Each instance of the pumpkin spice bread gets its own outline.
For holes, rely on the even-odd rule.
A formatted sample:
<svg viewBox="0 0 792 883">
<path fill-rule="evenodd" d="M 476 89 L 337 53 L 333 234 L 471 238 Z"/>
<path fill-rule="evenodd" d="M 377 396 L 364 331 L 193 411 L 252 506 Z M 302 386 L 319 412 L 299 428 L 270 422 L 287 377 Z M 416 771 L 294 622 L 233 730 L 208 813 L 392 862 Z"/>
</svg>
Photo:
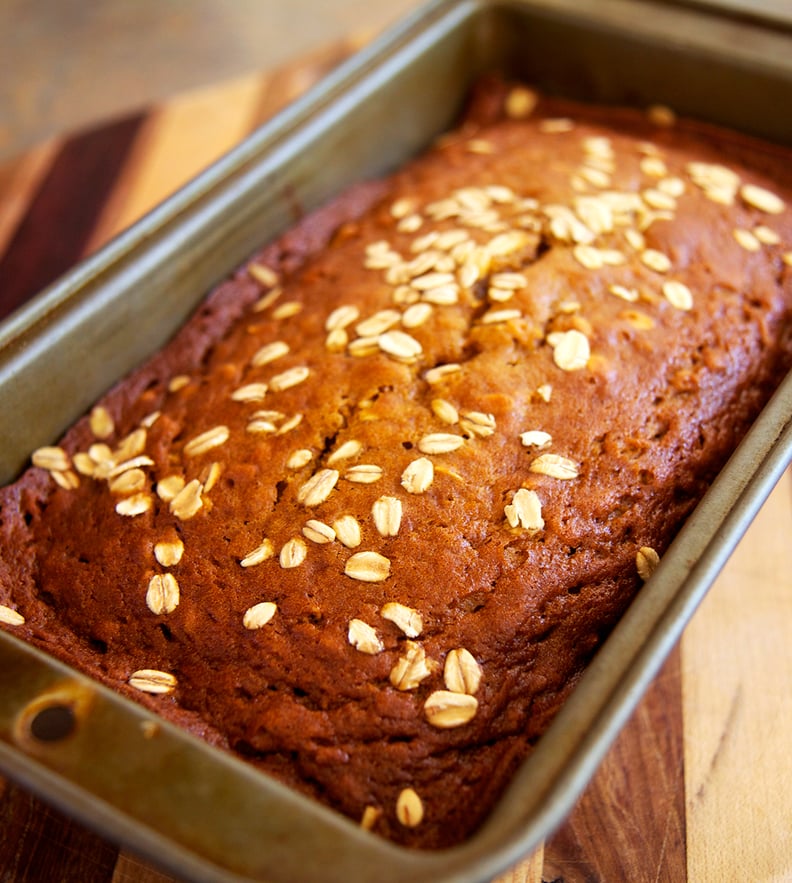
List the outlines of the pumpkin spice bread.
<svg viewBox="0 0 792 883">
<path fill-rule="evenodd" d="M 396 842 L 425 847 L 448 847 L 473 833 L 792 362 L 792 222 L 789 159 L 777 148 L 661 114 L 586 107 L 540 97 L 524 86 L 482 84 L 461 127 L 387 179 L 359 186 L 309 217 L 220 285 L 168 347 L 116 387 L 56 445 L 35 451 L 30 469 L 1 495 L 0 617 L 3 627 Z"/>
</svg>

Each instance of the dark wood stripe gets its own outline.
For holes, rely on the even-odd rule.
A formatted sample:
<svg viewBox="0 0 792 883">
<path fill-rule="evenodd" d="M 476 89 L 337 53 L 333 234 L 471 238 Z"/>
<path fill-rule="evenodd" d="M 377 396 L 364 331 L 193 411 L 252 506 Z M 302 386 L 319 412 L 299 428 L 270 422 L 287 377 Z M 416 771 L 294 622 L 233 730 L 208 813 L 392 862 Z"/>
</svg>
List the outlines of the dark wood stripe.
<svg viewBox="0 0 792 883">
<path fill-rule="evenodd" d="M 680 651 L 678 647 L 671 655 L 565 824 L 545 845 L 543 879 L 549 883 L 610 883 L 615 880 L 636 883 L 678 883 L 687 880 L 683 730 Z"/>
<path fill-rule="evenodd" d="M 67 140 L 54 160 L 51 169 L 40 186 L 0 262 L 0 317 L 6 315 L 60 276 L 81 258 L 102 209 L 123 166 L 144 119 L 144 115 L 134 115 Z"/>
<path fill-rule="evenodd" d="M 0 257 L 5 252 L 9 239 L 13 236 L 21 217 L 27 209 L 33 194 L 46 174 L 53 159 L 57 152 L 56 142 L 52 141 L 43 144 L 38 148 L 5 161 L 0 166 Z"/>
<path fill-rule="evenodd" d="M 110 883 L 118 857 L 118 849 L 92 832 L 88 831 L 15 786 L 4 782 L 0 788 L 0 880 L 18 883 L 39 883 L 56 880 L 60 883 Z"/>
</svg>

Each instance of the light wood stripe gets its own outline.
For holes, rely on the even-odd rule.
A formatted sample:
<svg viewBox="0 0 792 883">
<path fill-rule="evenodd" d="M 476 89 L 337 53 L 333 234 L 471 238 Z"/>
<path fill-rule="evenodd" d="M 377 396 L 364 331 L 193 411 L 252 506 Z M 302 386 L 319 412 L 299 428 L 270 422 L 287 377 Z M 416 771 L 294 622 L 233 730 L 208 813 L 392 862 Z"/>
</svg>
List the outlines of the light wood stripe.
<svg viewBox="0 0 792 883">
<path fill-rule="evenodd" d="M 109 883 L 172 883 L 175 878 L 156 869 L 149 864 L 123 851 L 119 856 Z"/>
<path fill-rule="evenodd" d="M 94 231 L 87 250 L 94 251 L 157 205 L 241 141 L 250 130 L 252 119 L 259 102 L 262 86 L 262 76 L 257 75 L 190 93 L 154 112 L 146 122 L 137 143 Z"/>
<path fill-rule="evenodd" d="M 686 631 L 682 644 L 684 737 L 686 780 L 688 879 L 700 883 L 792 880 L 792 760 L 779 764 L 779 745 L 789 744 L 792 734 L 792 511 L 790 500 L 791 474 L 787 473 L 767 501 Z"/>
<path fill-rule="evenodd" d="M 291 64 L 182 95 L 152 113 L 122 174 L 89 243 L 88 251 L 94 251 L 125 229 L 236 145 L 255 128 L 295 99 L 370 39 L 370 34 L 362 33 L 321 49 L 297 65 Z"/>
<path fill-rule="evenodd" d="M 498 877 L 493 883 L 543 883 L 543 870 L 544 864 L 543 849 L 541 846 L 536 852 L 527 859 L 517 865 L 508 872 Z"/>
</svg>

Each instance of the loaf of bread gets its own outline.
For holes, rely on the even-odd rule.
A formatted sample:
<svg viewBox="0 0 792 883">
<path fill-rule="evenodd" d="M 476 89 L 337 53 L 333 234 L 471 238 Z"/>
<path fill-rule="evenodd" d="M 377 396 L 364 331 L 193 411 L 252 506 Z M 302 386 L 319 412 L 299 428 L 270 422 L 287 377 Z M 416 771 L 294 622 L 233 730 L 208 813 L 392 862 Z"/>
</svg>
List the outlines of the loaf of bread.
<svg viewBox="0 0 792 883">
<path fill-rule="evenodd" d="M 1 494 L 0 611 L 2 626 L 376 832 L 403 844 L 435 848 L 456 844 L 475 831 L 792 362 L 792 163 L 782 150 L 703 125 L 675 121 L 670 113 L 587 107 L 538 95 L 524 86 L 487 81 L 478 88 L 462 125 L 389 178 L 355 187 L 266 247 L 213 292 L 171 344 L 113 390 L 59 442 L 33 452 L 31 468 Z"/>
</svg>

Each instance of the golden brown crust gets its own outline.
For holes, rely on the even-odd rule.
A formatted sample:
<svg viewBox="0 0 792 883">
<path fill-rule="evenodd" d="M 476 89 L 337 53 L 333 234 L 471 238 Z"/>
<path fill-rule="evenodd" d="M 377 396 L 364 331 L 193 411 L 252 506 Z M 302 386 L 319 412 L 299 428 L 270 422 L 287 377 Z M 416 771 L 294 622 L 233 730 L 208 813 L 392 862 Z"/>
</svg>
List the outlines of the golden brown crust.
<svg viewBox="0 0 792 883">
<path fill-rule="evenodd" d="M 699 126 L 656 127 L 641 114 L 556 103 L 489 83 L 474 101 L 468 123 L 385 182 L 360 188 L 303 222 L 218 289 L 171 346 L 112 393 L 2 496 L 1 603 L 25 619 L 6 615 L 6 626 L 350 816 L 396 841 L 433 848 L 458 842 L 475 829 L 640 585 L 707 487 L 790 363 L 792 226 L 787 165 L 775 149 Z"/>
</svg>

